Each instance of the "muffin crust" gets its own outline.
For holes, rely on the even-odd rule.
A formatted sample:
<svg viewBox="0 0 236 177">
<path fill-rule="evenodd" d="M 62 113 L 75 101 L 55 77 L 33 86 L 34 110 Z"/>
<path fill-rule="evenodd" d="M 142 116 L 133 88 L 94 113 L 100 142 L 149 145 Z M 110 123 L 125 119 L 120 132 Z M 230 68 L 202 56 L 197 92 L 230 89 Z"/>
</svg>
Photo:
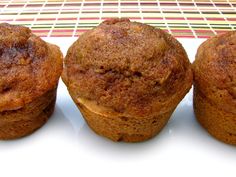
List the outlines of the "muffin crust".
<svg viewBox="0 0 236 177">
<path fill-rule="evenodd" d="M 53 90 L 57 83 L 61 73 L 62 69 L 62 55 L 57 46 L 50 44 L 48 44 L 33 34 L 31 32 L 28 28 L 21 26 L 15 26 L 2 23 L 4 24 L 0 24 L 0 99 L 0 111 L 13 110 L 18 109 L 29 103 L 49 90 Z"/>
<path fill-rule="evenodd" d="M 56 98 L 56 91 L 59 77 L 62 71 L 62 54 L 57 46 L 47 43 L 32 33 L 30 29 L 22 26 L 12 25 L 3 22 L 0 26 L 0 139 L 13 139 L 28 135 L 40 127 L 46 122 L 53 112 Z"/>
<path fill-rule="evenodd" d="M 62 78 L 66 85 L 71 96 L 83 115 L 89 126 L 97 133 L 116 141 L 136 142 L 146 140 L 154 136 L 162 129 L 169 119 L 176 106 L 189 90 L 192 83 L 192 74 L 190 64 L 187 56 L 181 44 L 170 35 L 159 29 L 143 24 L 135 22 L 131 22 L 127 19 L 110 19 L 102 23 L 98 26 L 82 35 L 69 49 L 65 59 L 65 65 Z"/>
<path fill-rule="evenodd" d="M 190 87 L 192 78 L 190 64 L 186 54 L 181 45 L 173 37 L 159 29 L 150 26 L 135 22 L 130 23 L 128 19 L 113 19 L 104 22 L 95 28 L 81 36 L 69 49 L 65 61 L 65 71 L 63 74 L 63 79 L 66 83 L 71 94 L 75 97 L 81 97 L 90 100 L 96 100 L 98 104 L 111 108 L 120 113 L 128 112 L 128 114 L 140 117 L 150 116 L 156 112 L 165 112 L 171 109 L 170 105 L 177 104 L 186 92 L 186 88 Z"/>
<path fill-rule="evenodd" d="M 56 89 L 54 89 L 47 92 L 43 95 L 37 98 L 20 109 L 0 112 L 0 139 L 5 140 L 13 139 L 22 137 L 27 135 L 33 132 L 39 128 L 44 124 L 46 123 L 49 118 L 52 114 L 53 113 L 56 100 Z"/>
<path fill-rule="evenodd" d="M 197 118 L 202 125 L 208 130 L 210 134 L 224 142 L 232 144 L 236 144 L 236 31 L 232 31 L 221 35 L 216 36 L 210 39 L 205 42 L 199 47 L 193 67 L 194 69 L 194 103 L 195 111 Z"/>
</svg>

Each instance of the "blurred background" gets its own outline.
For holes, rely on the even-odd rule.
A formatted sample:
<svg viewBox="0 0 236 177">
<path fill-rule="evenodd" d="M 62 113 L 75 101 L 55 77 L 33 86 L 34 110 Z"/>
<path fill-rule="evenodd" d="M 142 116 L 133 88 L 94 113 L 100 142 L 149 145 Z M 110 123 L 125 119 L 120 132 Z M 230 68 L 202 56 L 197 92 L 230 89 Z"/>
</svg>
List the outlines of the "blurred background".
<svg viewBox="0 0 236 177">
<path fill-rule="evenodd" d="M 0 22 L 6 22 L 14 24 L 26 25 L 32 29 L 34 33 L 42 37 L 77 37 L 87 30 L 97 25 L 103 20 L 114 17 L 127 17 L 133 20 L 149 24 L 165 30 L 177 37 L 186 38 L 207 38 L 216 34 L 236 29 L 236 0 L 0 0 Z"/>
</svg>

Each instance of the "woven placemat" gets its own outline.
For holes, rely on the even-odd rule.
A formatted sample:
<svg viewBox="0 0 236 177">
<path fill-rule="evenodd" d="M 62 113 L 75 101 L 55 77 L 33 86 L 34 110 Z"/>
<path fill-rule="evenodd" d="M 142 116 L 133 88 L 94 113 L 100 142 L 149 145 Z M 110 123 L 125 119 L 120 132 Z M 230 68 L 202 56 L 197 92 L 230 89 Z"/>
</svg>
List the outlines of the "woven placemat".
<svg viewBox="0 0 236 177">
<path fill-rule="evenodd" d="M 146 23 L 165 30 L 177 37 L 192 38 L 207 38 L 216 34 L 236 29 L 236 0 L 130 0 L 128 1 L 118 0 L 49 0 L 0 0 L 0 22 L 7 22 L 13 24 L 18 24 L 27 26 L 31 28 L 35 34 L 44 37 L 73 37 L 78 36 L 87 30 L 97 25 L 103 20 L 114 17 L 127 17 L 135 21 Z"/>
</svg>

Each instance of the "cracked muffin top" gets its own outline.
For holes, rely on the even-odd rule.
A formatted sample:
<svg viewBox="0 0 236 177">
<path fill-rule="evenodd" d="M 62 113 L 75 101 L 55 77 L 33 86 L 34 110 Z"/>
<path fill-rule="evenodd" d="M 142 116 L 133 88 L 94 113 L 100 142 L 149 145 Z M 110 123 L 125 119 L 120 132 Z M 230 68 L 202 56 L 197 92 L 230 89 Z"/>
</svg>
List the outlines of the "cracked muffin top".
<svg viewBox="0 0 236 177">
<path fill-rule="evenodd" d="M 195 85 L 203 95 L 212 101 L 213 103 L 218 105 L 228 111 L 236 113 L 236 31 L 232 31 L 224 34 L 219 35 L 209 39 L 202 44 L 199 48 L 196 57 L 196 59 L 193 66 L 194 70 Z"/>
<path fill-rule="evenodd" d="M 45 92 L 55 88 L 61 73 L 62 69 L 62 55 L 58 47 L 54 45 L 48 44 L 32 33 L 30 29 L 22 26 L 12 25 L 3 22 L 0 26 L 0 111 L 13 110 L 18 109 L 22 107 L 26 104 L 32 101 L 36 98 L 44 94 Z"/>
<path fill-rule="evenodd" d="M 192 76 L 189 60 L 183 48 L 179 42 L 170 35 L 163 31 L 150 26 L 136 22 L 130 22 L 129 19 L 110 19 L 102 23 L 98 26 L 82 35 L 69 49 L 65 61 L 65 69 L 63 73 L 63 79 L 68 87 L 70 93 L 74 99 L 81 98 L 97 101 L 97 104 L 111 108 L 118 112 L 127 112 L 142 116 L 148 115 L 155 111 L 167 111 L 167 107 L 177 103 L 183 96 L 191 86 Z"/>
</svg>

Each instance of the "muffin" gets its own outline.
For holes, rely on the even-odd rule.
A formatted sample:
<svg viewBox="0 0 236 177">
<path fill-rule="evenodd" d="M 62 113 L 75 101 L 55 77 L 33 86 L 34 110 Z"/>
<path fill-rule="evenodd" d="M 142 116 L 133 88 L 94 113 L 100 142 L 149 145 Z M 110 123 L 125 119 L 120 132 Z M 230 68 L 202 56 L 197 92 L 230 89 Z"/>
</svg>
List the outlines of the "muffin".
<svg viewBox="0 0 236 177">
<path fill-rule="evenodd" d="M 47 43 L 32 33 L 30 29 L 22 26 L 13 25 L 2 23 L 0 26 L 0 139 L 13 139 L 25 136 L 31 133 L 42 126 L 49 118 L 53 112 L 56 99 L 56 93 L 58 81 L 63 67 L 62 54 L 57 46 Z"/>
<path fill-rule="evenodd" d="M 211 135 L 220 140 L 226 143 L 236 145 L 236 31 L 232 31 L 224 34 L 219 35 L 209 39 L 200 45 L 196 55 L 196 59 L 193 65 L 194 75 L 194 109 L 196 117 L 199 122 Z"/>
<path fill-rule="evenodd" d="M 111 19 L 101 23 L 100 25 L 89 31 L 84 33 L 69 49 L 65 58 L 64 69 L 62 78 L 66 85 L 72 98 L 80 110 L 87 123 L 96 133 L 116 141 L 136 142 L 146 140 L 157 134 L 165 125 L 178 104 L 189 90 L 192 83 L 192 73 L 189 60 L 183 48 L 179 42 L 170 35 L 163 31 L 147 25 L 135 22 L 130 22 L 129 19 Z"/>
</svg>

